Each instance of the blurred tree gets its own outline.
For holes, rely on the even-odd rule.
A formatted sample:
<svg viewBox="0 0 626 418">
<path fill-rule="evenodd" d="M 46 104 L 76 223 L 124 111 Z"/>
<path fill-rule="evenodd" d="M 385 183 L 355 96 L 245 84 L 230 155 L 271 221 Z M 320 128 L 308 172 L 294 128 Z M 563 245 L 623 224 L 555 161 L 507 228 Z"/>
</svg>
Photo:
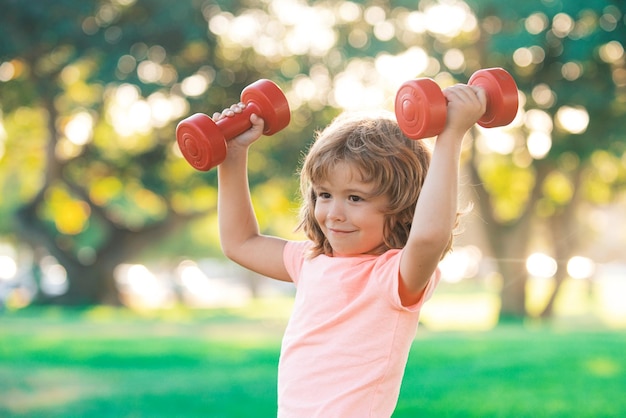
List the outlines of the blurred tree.
<svg viewBox="0 0 626 418">
<path fill-rule="evenodd" d="M 292 110 L 292 123 L 286 130 L 254 145 L 249 159 L 254 202 L 264 229 L 283 235 L 290 231 L 297 162 L 314 132 L 343 109 L 392 108 L 396 88 L 410 77 L 431 76 L 442 86 L 465 81 L 476 69 L 500 65 L 512 72 L 520 87 L 522 103 L 519 119 L 506 130 L 477 130 L 467 161 L 478 198 L 477 202 L 502 279 L 502 317 L 525 317 L 526 268 L 523 262 L 509 262 L 525 258 L 539 218 L 554 232 L 553 251 L 558 261 L 566 261 L 576 248 L 578 202 L 610 202 L 613 185 L 624 184 L 624 135 L 619 123 L 625 110 L 624 5 L 607 0 L 577 1 L 536 0 L 512 4 L 493 0 L 445 1 L 423 0 L 310 2 L 300 1 L 195 1 L 171 3 L 164 0 L 41 1 L 34 4 L 11 0 L 0 0 L 4 12 L 0 19 L 0 75 L 2 118 L 6 133 L 4 158 L 0 148 L 1 232 L 12 231 L 11 215 L 17 212 L 22 235 L 36 248 L 43 247 L 64 265 L 70 278 L 70 292 L 56 302 L 93 302 L 117 299 L 111 269 L 168 236 L 169 250 L 176 254 L 207 251 L 207 241 L 215 242 L 215 171 L 197 174 L 173 150 L 175 122 L 196 111 L 211 112 L 235 103 L 243 86 L 261 77 L 274 79 L 285 88 Z M 171 231 L 198 214 L 209 215 L 192 223 L 187 235 L 171 235 Z M 567 270 L 559 266 L 557 284 Z"/>
<path fill-rule="evenodd" d="M 38 258 L 51 254 L 65 268 L 70 288 L 65 294 L 52 296 L 40 293 L 39 301 L 66 304 L 119 303 L 113 272 L 120 263 L 136 259 L 141 252 L 161 241 L 180 241 L 168 245 L 180 251 L 207 251 L 207 234 L 171 235 L 192 218 L 213 213 L 215 205 L 214 188 L 209 184 L 216 174 L 198 175 L 180 158 L 173 154 L 175 122 L 194 109 L 219 109 L 226 103 L 236 102 L 240 89 L 257 78 L 254 69 L 233 58 L 224 57 L 207 29 L 207 18 L 218 5 L 211 2 L 171 2 L 164 0 L 105 0 L 94 2 L 70 0 L 24 2 L 17 0 L 2 0 L 0 20 L 0 59 L 1 101 L 4 131 L 4 156 L 0 153 L 0 187 L 3 192 L 1 233 L 14 231 L 34 249 Z M 236 11 L 238 2 L 223 2 Z M 17 222 L 17 231 L 11 220 L 13 213 Z M 211 84 L 211 96 L 204 94 Z"/>
<path fill-rule="evenodd" d="M 560 285 L 567 276 L 567 261 L 585 248 L 582 235 L 581 202 L 599 202 L 592 192 L 598 184 L 597 167 L 593 162 L 600 155 L 613 155 L 618 162 L 613 164 L 615 174 L 610 182 L 623 185 L 625 172 L 616 168 L 626 149 L 626 133 L 620 121 L 626 116 L 626 73 L 623 41 L 626 37 L 624 18 L 626 7 L 622 2 L 600 0 L 590 1 L 533 1 L 510 4 L 486 0 L 475 0 L 467 3 L 472 5 L 481 24 L 477 53 L 482 64 L 506 66 L 512 70 L 524 98 L 524 112 L 519 131 L 514 134 L 512 147 L 503 155 L 474 152 L 471 165 L 472 181 L 478 191 L 481 217 L 485 220 L 493 251 L 503 277 L 501 317 L 518 317 L 526 316 L 524 295 L 527 274 L 524 263 L 509 262 L 528 255 L 529 245 L 533 240 L 533 219 L 544 219 L 552 254 L 557 261 L 556 284 L 541 316 L 550 316 Z"/>
</svg>

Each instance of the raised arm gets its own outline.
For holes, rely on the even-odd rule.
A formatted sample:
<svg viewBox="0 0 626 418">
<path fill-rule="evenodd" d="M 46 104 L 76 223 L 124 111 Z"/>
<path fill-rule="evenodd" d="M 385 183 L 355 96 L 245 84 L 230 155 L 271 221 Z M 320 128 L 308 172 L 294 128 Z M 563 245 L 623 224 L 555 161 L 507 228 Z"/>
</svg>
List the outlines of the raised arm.
<svg viewBox="0 0 626 418">
<path fill-rule="evenodd" d="M 448 103 L 446 125 L 443 131 L 437 138 L 433 152 L 429 169 L 417 203 L 410 233 L 400 264 L 401 285 L 399 294 L 405 306 L 414 303 L 419 299 L 436 268 L 446 248 L 455 225 L 458 208 L 457 204 L 459 165 L 463 137 L 473 124 L 486 112 L 486 94 L 481 88 L 464 85 L 457 85 L 443 90 Z"/>
<path fill-rule="evenodd" d="M 226 158 L 218 167 L 218 213 L 220 240 L 223 252 L 227 257 L 246 268 L 263 275 L 279 280 L 287 281 L 291 280 L 285 269 L 282 256 L 285 240 L 260 234 L 258 224 L 251 201 L 247 171 L 247 159 L 249 146 L 260 137 L 263 131 L 264 121 L 254 114 L 250 118 L 252 126 L 249 130 L 228 142 L 228 150 Z M 216 119 L 232 116 L 236 113 L 240 113 L 245 105 L 237 104 L 212 118 Z"/>
</svg>

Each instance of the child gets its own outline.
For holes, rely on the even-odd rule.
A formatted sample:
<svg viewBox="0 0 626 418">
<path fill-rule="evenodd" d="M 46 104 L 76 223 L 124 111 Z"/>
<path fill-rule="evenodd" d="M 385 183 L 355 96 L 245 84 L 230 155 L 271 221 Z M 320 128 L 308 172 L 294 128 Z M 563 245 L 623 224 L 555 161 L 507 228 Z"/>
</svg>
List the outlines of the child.
<svg viewBox="0 0 626 418">
<path fill-rule="evenodd" d="M 228 143 L 227 159 L 218 167 L 218 208 L 221 243 L 225 255 L 248 269 L 278 280 L 294 282 L 297 289 L 293 311 L 283 339 L 278 372 L 278 417 L 300 418 L 390 417 L 395 409 L 411 343 L 414 338 L 422 305 L 430 296 L 439 280 L 438 263 L 452 246 L 452 234 L 458 218 L 457 205 L 458 171 L 462 140 L 466 132 L 486 111 L 486 97 L 482 88 L 457 85 L 443 90 L 448 102 L 446 127 L 438 137 L 431 155 L 424 142 L 407 139 L 401 132 L 395 120 L 387 114 L 340 116 L 318 135 L 305 160 L 301 172 L 302 205 L 300 227 L 308 237 L 308 241 L 296 242 L 260 234 L 250 197 L 247 179 L 247 149 L 262 134 L 263 122 L 256 114 L 249 117 L 253 127 Z M 241 112 L 245 105 L 237 104 L 212 117 L 217 120 Z"/>
</svg>

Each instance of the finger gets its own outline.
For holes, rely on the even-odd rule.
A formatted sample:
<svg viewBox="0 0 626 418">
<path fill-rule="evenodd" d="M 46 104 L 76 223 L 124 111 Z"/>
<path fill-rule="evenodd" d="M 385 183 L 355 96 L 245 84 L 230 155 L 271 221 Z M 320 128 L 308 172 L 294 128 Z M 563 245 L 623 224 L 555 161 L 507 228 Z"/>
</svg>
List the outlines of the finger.
<svg viewBox="0 0 626 418">
<path fill-rule="evenodd" d="M 466 85 L 460 84 L 451 87 L 445 90 L 445 95 L 449 102 L 454 99 L 458 100 L 465 103 L 477 102 L 481 101 L 479 100 L 477 92 L 473 87 Z"/>
<path fill-rule="evenodd" d="M 472 88 L 481 104 L 486 103 L 487 99 L 487 95 L 486 91 L 483 87 L 479 86 L 472 86 Z"/>
<path fill-rule="evenodd" d="M 246 105 L 246 104 L 240 102 L 232 105 L 231 104 L 230 110 L 234 112 L 235 113 L 240 113 L 245 109 Z"/>
<path fill-rule="evenodd" d="M 225 117 L 230 117 L 234 116 L 236 112 L 231 108 L 224 109 L 222 112 L 222 116 Z"/>
</svg>

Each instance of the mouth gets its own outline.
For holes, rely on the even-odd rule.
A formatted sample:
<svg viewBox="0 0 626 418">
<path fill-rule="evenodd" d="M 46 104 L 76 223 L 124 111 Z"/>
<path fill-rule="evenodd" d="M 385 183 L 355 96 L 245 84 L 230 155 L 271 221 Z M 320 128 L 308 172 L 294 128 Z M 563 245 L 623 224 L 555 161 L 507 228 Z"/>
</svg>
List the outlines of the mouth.
<svg viewBox="0 0 626 418">
<path fill-rule="evenodd" d="M 354 231 L 350 230 L 344 230 L 332 228 L 328 228 L 328 230 L 330 233 L 337 234 L 348 234 Z"/>
</svg>

